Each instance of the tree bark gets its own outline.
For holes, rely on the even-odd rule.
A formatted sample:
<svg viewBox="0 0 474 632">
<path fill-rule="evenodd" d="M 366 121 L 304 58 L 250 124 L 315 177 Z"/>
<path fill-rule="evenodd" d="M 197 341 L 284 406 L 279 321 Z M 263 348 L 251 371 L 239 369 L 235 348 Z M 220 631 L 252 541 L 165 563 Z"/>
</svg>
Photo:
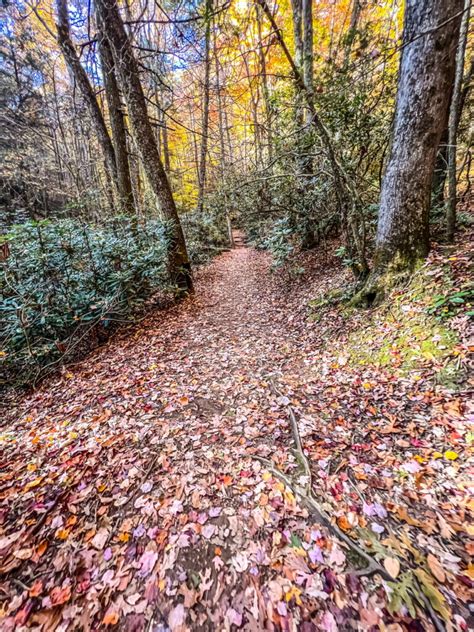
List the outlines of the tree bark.
<svg viewBox="0 0 474 632">
<path fill-rule="evenodd" d="M 456 224 L 456 208 L 457 198 L 456 194 L 457 184 L 456 159 L 457 159 L 457 135 L 461 113 L 461 104 L 464 69 L 464 64 L 470 14 L 471 0 L 465 0 L 464 5 L 464 12 L 461 23 L 459 40 L 456 58 L 456 66 L 454 86 L 449 116 L 448 130 L 448 196 L 446 208 L 446 224 L 447 238 L 450 243 L 454 240 L 454 236 Z"/>
<path fill-rule="evenodd" d="M 353 0 L 351 15 L 350 24 L 345 40 L 344 60 L 343 65 L 343 69 L 347 70 L 350 61 L 350 57 L 352 49 L 357 32 L 358 24 L 360 16 L 362 9 L 362 5 L 361 0 Z"/>
<path fill-rule="evenodd" d="M 207 161 L 208 138 L 209 130 L 209 111 L 210 91 L 211 41 L 210 42 L 211 28 L 212 0 L 206 0 L 205 11 L 205 60 L 202 108 L 202 131 L 199 166 L 198 193 L 197 208 L 198 212 L 202 212 L 204 203 L 204 195 L 206 183 Z"/>
<path fill-rule="evenodd" d="M 56 0 L 58 19 L 56 26 L 58 43 L 68 66 L 88 107 L 98 138 L 103 150 L 107 167 L 113 178 L 116 189 L 118 190 L 118 177 L 116 160 L 114 148 L 106 126 L 102 112 L 97 101 L 95 93 L 85 70 L 81 64 L 70 35 L 70 30 L 67 0 Z"/>
<path fill-rule="evenodd" d="M 425 257 L 429 250 L 429 215 L 431 188 L 437 148 L 447 121 L 449 103 L 454 79 L 455 57 L 463 0 L 407 0 L 405 11 L 403 45 L 398 84 L 392 146 L 382 186 L 376 243 L 375 264 L 373 275 L 379 275 L 387 270 L 400 271 L 412 269 L 418 260 Z"/>
<path fill-rule="evenodd" d="M 303 0 L 303 80 L 310 99 L 314 101 L 314 82 L 313 78 L 314 66 L 313 41 L 313 25 L 312 4 L 312 0 Z M 307 125 L 311 125 L 311 113 L 307 108 L 305 120 Z"/>
<path fill-rule="evenodd" d="M 99 46 L 101 65 L 104 79 L 105 91 L 108 108 L 117 168 L 119 203 L 122 211 L 129 215 L 135 215 L 134 203 L 127 146 L 127 134 L 119 88 L 115 74 L 113 58 L 109 43 L 106 39 L 101 39 Z"/>
<path fill-rule="evenodd" d="M 260 70 L 262 81 L 262 91 L 265 109 L 265 124 L 267 140 L 267 147 L 268 161 L 270 165 L 270 172 L 274 170 L 272 169 L 273 153 L 273 109 L 270 96 L 270 91 L 268 83 L 266 64 L 266 56 L 263 49 L 261 15 L 261 8 L 256 4 L 256 17 L 259 41 L 258 42 L 258 49 L 260 66 Z"/>
<path fill-rule="evenodd" d="M 105 38 L 109 41 L 116 69 L 121 82 L 122 91 L 125 97 L 132 129 L 148 181 L 159 203 L 162 213 L 170 225 L 169 270 L 173 281 L 180 290 L 192 291 L 191 270 L 184 235 L 168 179 L 162 164 L 152 126 L 149 120 L 144 93 L 140 80 L 137 62 L 134 55 L 132 46 L 127 34 L 115 0 L 97 0 L 96 5 Z"/>
</svg>

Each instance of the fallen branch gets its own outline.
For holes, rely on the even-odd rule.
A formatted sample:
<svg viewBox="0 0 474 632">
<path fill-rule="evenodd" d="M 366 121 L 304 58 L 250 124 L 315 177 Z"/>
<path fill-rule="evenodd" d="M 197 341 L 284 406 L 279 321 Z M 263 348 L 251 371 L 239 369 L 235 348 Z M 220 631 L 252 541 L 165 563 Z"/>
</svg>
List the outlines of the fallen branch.
<svg viewBox="0 0 474 632">
<path fill-rule="evenodd" d="M 396 580 L 377 560 L 332 522 L 329 516 L 320 506 L 314 497 L 312 489 L 312 475 L 309 460 L 304 452 L 296 416 L 292 407 L 288 404 L 287 409 L 294 442 L 296 447 L 297 458 L 304 468 L 308 481 L 304 488 L 297 484 L 289 477 L 273 465 L 272 461 L 255 455 L 254 458 L 263 464 L 267 470 L 287 486 L 309 511 L 310 515 L 329 530 L 334 535 L 345 543 L 347 547 L 367 562 L 367 566 L 354 572 L 357 577 L 367 577 L 377 573 L 384 579 L 392 582 Z M 418 600 L 430 617 L 437 632 L 445 632 L 445 626 L 432 607 L 430 601 L 423 592 L 420 585 L 416 582 L 418 590 Z M 283 398 L 283 394 L 279 391 L 274 382 L 270 381 L 272 389 L 278 397 Z"/>
<path fill-rule="evenodd" d="M 394 578 L 388 573 L 384 567 L 377 563 L 372 556 L 363 549 L 333 523 L 330 518 L 326 513 L 319 505 L 312 495 L 293 481 L 281 471 L 273 466 L 272 462 L 259 456 L 253 457 L 263 464 L 270 473 L 283 482 L 306 507 L 310 513 L 310 515 L 334 534 L 338 538 L 344 542 L 352 551 L 367 562 L 367 567 L 361 570 L 363 574 L 378 572 L 383 578 L 389 581 L 394 581 Z"/>
</svg>

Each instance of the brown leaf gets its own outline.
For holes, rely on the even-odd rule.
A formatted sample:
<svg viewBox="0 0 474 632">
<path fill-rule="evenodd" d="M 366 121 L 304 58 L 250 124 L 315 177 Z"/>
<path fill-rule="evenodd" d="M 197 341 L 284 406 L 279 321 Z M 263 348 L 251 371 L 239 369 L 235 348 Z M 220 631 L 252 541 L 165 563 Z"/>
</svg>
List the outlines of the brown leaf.
<svg viewBox="0 0 474 632">
<path fill-rule="evenodd" d="M 392 576 L 391 577 L 395 579 L 398 575 L 400 571 L 400 563 L 398 559 L 396 558 L 388 557 L 384 559 L 383 564 L 388 573 Z"/>
<path fill-rule="evenodd" d="M 446 579 L 445 573 L 439 560 L 433 555 L 430 552 L 427 557 L 427 562 L 430 570 L 433 575 L 439 582 L 444 583 Z"/>
</svg>

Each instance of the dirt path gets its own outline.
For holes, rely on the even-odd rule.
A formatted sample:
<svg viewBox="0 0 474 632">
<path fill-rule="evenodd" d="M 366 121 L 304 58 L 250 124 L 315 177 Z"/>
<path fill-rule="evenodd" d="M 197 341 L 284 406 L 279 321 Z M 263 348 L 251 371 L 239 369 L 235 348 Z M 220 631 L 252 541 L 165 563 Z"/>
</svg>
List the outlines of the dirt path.
<svg viewBox="0 0 474 632">
<path fill-rule="evenodd" d="M 198 275 L 196 296 L 165 312 L 154 313 L 132 333 L 123 334 L 20 404 L 3 434 L 4 469 L 0 510 L 0 599 L 3 630 L 168 630 L 328 630 L 349 629 L 402 631 L 399 621 L 408 621 L 413 630 L 428 629 L 407 614 L 390 616 L 380 578 L 358 578 L 351 572 L 361 563 L 328 531 L 309 517 L 288 489 L 265 469 L 256 457 L 267 458 L 291 476 L 302 476 L 293 452 L 287 404 L 295 405 L 305 444 L 314 464 L 315 488 L 325 506 L 347 530 L 371 520 L 375 534 L 383 533 L 388 515 L 378 494 L 385 484 L 392 502 L 405 493 L 389 480 L 389 467 L 397 468 L 406 457 L 385 451 L 397 437 L 385 432 L 386 418 L 372 424 L 376 409 L 391 406 L 391 415 L 426 416 L 423 400 L 416 396 L 386 400 L 395 387 L 384 382 L 384 397 L 374 388 L 372 395 L 362 378 L 326 366 L 323 376 L 315 363 L 327 330 L 306 320 L 307 289 L 302 285 L 286 295 L 277 276 L 270 274 L 268 256 L 243 247 L 224 254 Z M 437 544 L 430 536 L 422 541 L 435 551 Z M 365 495 L 354 491 L 352 474 Z M 459 520 L 447 511 L 443 520 Z M 281 397 L 274 393 L 274 384 L 285 394 Z M 329 327 L 339 327 L 336 317 Z"/>
<path fill-rule="evenodd" d="M 265 621 L 288 622 L 301 619 L 300 590 L 294 583 L 298 573 L 312 573 L 298 552 L 297 539 L 312 526 L 284 486 L 266 473 L 252 455 L 270 456 L 275 450 L 275 438 L 287 433 L 286 414 L 269 387 L 289 362 L 299 361 L 302 345 L 284 298 L 272 294 L 268 257 L 246 248 L 238 248 L 222 256 L 200 276 L 196 297 L 146 322 L 133 336 L 112 342 L 53 385 L 44 387 L 22 406 L 25 411 L 7 432 L 7 474 L 4 506 L 6 558 L 3 565 L 12 616 L 6 619 L 5 630 L 20 624 L 67 628 L 74 621 L 85 628 L 116 623 L 125 629 L 142 630 L 149 624 L 167 623 L 174 630 L 187 623 L 192 629 L 226 629 L 232 624 L 249 629 L 264 629 Z M 16 540 L 15 546 L 7 547 L 9 537 Z M 313 590 L 323 589 L 320 577 Z M 290 558 L 284 574 L 278 573 Z"/>
</svg>

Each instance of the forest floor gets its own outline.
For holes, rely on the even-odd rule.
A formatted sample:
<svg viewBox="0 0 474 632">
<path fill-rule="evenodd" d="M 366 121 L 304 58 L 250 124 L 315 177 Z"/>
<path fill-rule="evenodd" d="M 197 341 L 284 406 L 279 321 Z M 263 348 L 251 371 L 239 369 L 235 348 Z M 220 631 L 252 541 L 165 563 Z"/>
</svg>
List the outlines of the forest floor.
<svg viewBox="0 0 474 632">
<path fill-rule="evenodd" d="M 2 630 L 249 630 L 466 630 L 467 602 L 474 571 L 468 564 L 468 440 L 465 383 L 467 316 L 454 314 L 448 327 L 427 314 L 427 286 L 440 287 L 447 272 L 452 276 L 450 294 L 464 284 L 469 253 L 435 251 L 424 270 L 423 283 L 399 291 L 387 307 L 349 314 L 328 299 L 311 300 L 347 283 L 348 276 L 331 254 L 308 254 L 303 263 L 311 273 L 300 278 L 290 270 L 274 275 L 267 255 L 243 246 L 223 254 L 197 274 L 196 295 L 165 311 L 151 314 L 134 329 L 120 333 L 81 363 L 67 369 L 20 402 L 17 410 L 9 411 L 2 433 L 4 459 L 0 503 L 0 613 Z M 365 572 L 367 552 L 376 560 Z"/>
</svg>

